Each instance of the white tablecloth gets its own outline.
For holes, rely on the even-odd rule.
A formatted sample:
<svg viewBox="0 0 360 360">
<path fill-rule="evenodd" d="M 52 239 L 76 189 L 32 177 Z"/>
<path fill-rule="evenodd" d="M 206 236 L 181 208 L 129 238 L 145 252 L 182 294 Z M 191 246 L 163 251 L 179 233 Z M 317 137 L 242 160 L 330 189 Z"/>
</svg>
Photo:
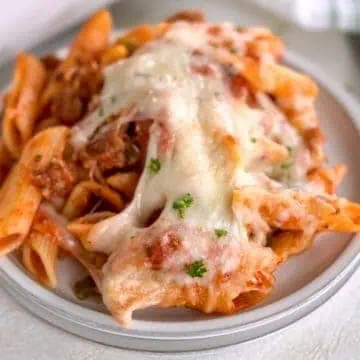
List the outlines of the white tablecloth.
<svg viewBox="0 0 360 360">
<path fill-rule="evenodd" d="M 0 288 L 0 360 L 7 360 L 119 360 L 154 359 L 249 360 L 329 360 L 360 360 L 360 269 L 337 294 L 325 304 L 314 312 L 288 328 L 252 342 L 219 349 L 193 353 L 175 354 L 162 354 L 135 352 L 117 349 L 94 343 L 66 333 L 38 319 L 23 309 Z M 317 33 L 305 33 L 295 28 L 284 27 L 281 23 L 272 20 L 264 19 L 265 24 L 271 22 L 276 30 L 282 33 L 288 45 L 294 50 L 311 59 L 333 78 L 338 80 L 339 86 L 344 86 L 360 98 L 360 74 L 348 43 L 344 36 L 335 32 Z M 248 23 L 253 22 L 249 18 Z"/>
</svg>

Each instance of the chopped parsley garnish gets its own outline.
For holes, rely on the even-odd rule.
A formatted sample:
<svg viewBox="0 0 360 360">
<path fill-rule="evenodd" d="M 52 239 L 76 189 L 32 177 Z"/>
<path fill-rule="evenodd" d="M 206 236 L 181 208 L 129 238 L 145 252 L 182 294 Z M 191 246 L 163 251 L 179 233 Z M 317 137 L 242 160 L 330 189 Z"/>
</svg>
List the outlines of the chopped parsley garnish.
<svg viewBox="0 0 360 360">
<path fill-rule="evenodd" d="M 186 194 L 180 197 L 176 200 L 174 201 L 172 207 L 174 208 L 173 209 L 177 210 L 178 215 L 182 220 L 185 216 L 185 210 L 193 205 L 194 201 L 194 200 L 191 194 L 190 193 L 186 193 Z"/>
<path fill-rule="evenodd" d="M 229 232 L 225 229 L 215 229 L 214 231 L 217 237 L 220 238 L 226 236 L 228 233 Z"/>
<path fill-rule="evenodd" d="M 235 48 L 231 48 L 230 51 L 232 54 L 236 54 L 237 53 L 237 49 Z"/>
<path fill-rule="evenodd" d="M 252 143 L 256 143 L 257 142 L 257 138 L 255 137 L 251 137 L 251 141 Z"/>
<path fill-rule="evenodd" d="M 295 148 L 291 146 L 287 146 L 287 149 L 289 153 L 292 153 L 295 149 Z"/>
<path fill-rule="evenodd" d="M 203 276 L 207 271 L 207 270 L 202 260 L 197 260 L 187 266 L 186 267 L 186 273 L 192 277 L 203 277 Z"/>
<path fill-rule="evenodd" d="M 103 116 L 104 114 L 104 110 L 102 106 L 100 104 L 99 111 L 99 116 Z"/>
<path fill-rule="evenodd" d="M 280 165 L 280 167 L 282 170 L 286 170 L 290 169 L 293 165 L 294 164 L 293 161 L 287 161 Z"/>
<path fill-rule="evenodd" d="M 150 161 L 149 166 L 149 170 L 153 173 L 155 174 L 159 172 L 161 168 L 161 164 L 160 160 L 156 158 L 152 158 Z"/>
<path fill-rule="evenodd" d="M 134 235 L 130 237 L 130 240 L 134 240 L 135 239 L 135 235 Z"/>
<path fill-rule="evenodd" d="M 114 94 L 113 96 L 110 97 L 110 100 L 113 105 L 116 101 L 117 99 L 117 98 Z"/>
</svg>

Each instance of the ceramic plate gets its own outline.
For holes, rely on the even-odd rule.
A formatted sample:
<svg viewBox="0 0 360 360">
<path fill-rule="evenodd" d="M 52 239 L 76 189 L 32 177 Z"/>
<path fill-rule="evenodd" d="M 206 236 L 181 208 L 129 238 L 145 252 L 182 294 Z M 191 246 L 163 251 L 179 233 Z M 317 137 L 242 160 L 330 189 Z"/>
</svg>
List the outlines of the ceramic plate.
<svg viewBox="0 0 360 360">
<path fill-rule="evenodd" d="M 250 310 L 231 316 L 209 316 L 194 311 L 181 309 L 151 309 L 135 312 L 132 329 L 124 329 L 112 319 L 103 306 L 94 303 L 77 301 L 72 294 L 71 284 L 82 275 L 83 270 L 73 261 L 67 260 L 59 264 L 59 285 L 56 291 L 51 291 L 36 283 L 25 271 L 15 258 L 11 256 L 0 259 L 0 274 L 9 293 L 25 307 L 45 320 L 67 331 L 98 342 L 115 346 L 140 350 L 165 351 L 184 351 L 205 349 L 247 341 L 273 332 L 290 324 L 314 310 L 334 294 L 352 274 L 360 262 L 360 236 L 332 234 L 325 234 L 317 238 L 312 248 L 299 256 L 292 258 L 278 269 L 276 273 L 277 282 L 275 288 L 265 302 Z M 354 100 L 318 70 L 297 55 L 289 54 L 286 58 L 289 65 L 309 73 L 318 81 L 321 91 L 316 105 L 321 124 L 327 138 L 327 152 L 331 163 L 343 162 L 347 164 L 349 172 L 340 189 L 339 193 L 353 200 L 360 200 L 360 171 L 359 166 L 360 140 L 357 128 L 359 123 L 355 116 L 360 113 L 360 108 Z"/>
</svg>

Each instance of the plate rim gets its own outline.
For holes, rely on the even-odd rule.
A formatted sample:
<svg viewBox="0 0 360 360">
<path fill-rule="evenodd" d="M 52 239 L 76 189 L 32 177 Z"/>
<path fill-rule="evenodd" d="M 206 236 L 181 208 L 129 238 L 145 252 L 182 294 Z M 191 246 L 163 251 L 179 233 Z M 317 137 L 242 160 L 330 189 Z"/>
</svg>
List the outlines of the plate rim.
<svg viewBox="0 0 360 360">
<path fill-rule="evenodd" d="M 353 236 L 340 255 L 333 263 L 310 282 L 290 295 L 261 308 L 263 311 L 277 304 L 289 301 L 290 297 L 298 297 L 302 292 L 302 297 L 291 305 L 269 315 L 256 320 L 243 323 L 203 330 L 176 332 L 151 331 L 151 321 L 145 320 L 134 320 L 134 329 L 126 329 L 117 324 L 100 324 L 88 319 L 85 315 L 89 312 L 96 316 L 103 316 L 110 317 L 67 300 L 38 284 L 27 275 L 23 273 L 29 281 L 25 287 L 14 281 L 16 274 L 9 274 L 6 270 L 6 262 L 12 262 L 6 257 L 0 260 L 0 277 L 5 284 L 5 290 L 14 296 L 26 308 L 40 317 L 65 330 L 86 338 L 107 344 L 134 349 L 153 350 L 159 351 L 163 350 L 156 344 L 151 345 L 151 342 L 161 342 L 162 348 L 164 342 L 178 342 L 182 347 L 180 351 L 184 349 L 184 341 L 193 341 L 215 338 L 223 338 L 222 342 L 218 345 L 214 343 L 203 347 L 193 344 L 188 350 L 206 349 L 228 344 L 252 340 L 285 327 L 316 309 L 335 293 L 347 280 L 360 264 L 360 248 L 359 244 L 360 234 Z M 358 116 L 360 108 L 358 101 L 334 80 L 309 61 L 295 52 L 287 51 L 285 61 L 293 67 L 298 68 L 312 77 L 339 103 L 360 137 L 360 117 Z M 129 345 L 119 344 L 114 341 L 98 340 L 97 335 L 101 333 L 132 340 Z M 250 338 L 242 339 L 224 339 L 228 336 L 241 334 L 247 331 L 255 333 Z M 75 311 L 71 313 L 57 306 L 51 302 L 53 296 L 65 306 L 69 304 Z M 147 331 L 135 329 L 137 322 L 148 324 Z M 224 317 L 207 320 L 215 323 L 223 321 Z M 34 288 L 45 296 L 39 297 L 29 288 Z M 241 314 L 231 316 L 229 323 L 233 323 Z M 179 347 L 174 346 L 164 351 L 179 351 Z M 286 318 L 292 317 L 297 319 L 292 321 L 282 322 Z M 76 312 L 77 308 L 85 313 L 83 317 Z M 260 309 L 254 309 L 246 312 L 250 315 Z M 145 345 L 139 346 L 139 341 L 145 341 Z M 51 315 L 52 319 L 48 319 L 47 315 Z M 56 319 L 62 320 L 56 324 Z M 264 330 L 267 325 L 270 329 Z M 311 293 L 306 295 L 306 290 Z M 180 326 L 186 322 L 180 322 Z M 92 330 L 95 334 L 89 334 Z M 295 315 L 301 313 L 300 317 Z"/>
</svg>

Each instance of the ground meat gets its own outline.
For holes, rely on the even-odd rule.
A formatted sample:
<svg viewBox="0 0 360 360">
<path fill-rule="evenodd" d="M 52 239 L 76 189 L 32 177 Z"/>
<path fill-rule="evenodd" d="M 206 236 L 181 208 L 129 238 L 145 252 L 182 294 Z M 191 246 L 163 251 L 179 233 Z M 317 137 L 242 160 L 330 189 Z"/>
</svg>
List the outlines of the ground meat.
<svg viewBox="0 0 360 360">
<path fill-rule="evenodd" d="M 149 135 L 148 135 L 150 123 L 146 120 L 139 123 L 134 122 L 124 125 L 117 129 L 118 126 L 116 121 L 109 124 L 104 125 L 89 142 L 85 149 L 79 153 L 79 157 L 84 167 L 94 173 L 95 169 L 103 173 L 115 169 L 122 169 L 132 167 L 142 168 L 145 160 L 147 143 Z"/>
<path fill-rule="evenodd" d="M 74 166 L 60 159 L 53 159 L 47 168 L 43 170 L 33 170 L 33 181 L 36 186 L 40 188 L 43 196 L 45 198 L 51 202 L 57 202 L 59 198 L 64 199 L 69 195 L 77 181 L 76 172 Z"/>
<path fill-rule="evenodd" d="M 61 88 L 59 92 L 53 98 L 50 103 L 50 114 L 56 117 L 60 122 L 68 125 L 72 125 L 84 117 L 85 114 L 92 110 L 93 106 L 91 104 L 94 97 L 98 95 L 103 85 L 103 76 L 99 64 L 95 61 L 85 64 L 77 64 L 65 72 L 61 72 L 55 73 L 56 78 Z"/>
<path fill-rule="evenodd" d="M 52 106 L 51 108 L 53 115 L 57 117 L 62 123 L 71 125 L 78 121 L 82 117 L 85 112 L 85 105 L 77 95 L 77 89 L 69 87 L 66 87 L 60 91 L 60 92 L 53 100 Z"/>
<path fill-rule="evenodd" d="M 85 168 L 90 168 L 95 165 L 103 172 L 115 168 L 120 169 L 135 164 L 139 157 L 139 149 L 132 143 L 124 130 L 116 131 L 110 125 L 106 130 L 99 133 L 90 141 L 85 150 L 81 155 Z"/>
</svg>

